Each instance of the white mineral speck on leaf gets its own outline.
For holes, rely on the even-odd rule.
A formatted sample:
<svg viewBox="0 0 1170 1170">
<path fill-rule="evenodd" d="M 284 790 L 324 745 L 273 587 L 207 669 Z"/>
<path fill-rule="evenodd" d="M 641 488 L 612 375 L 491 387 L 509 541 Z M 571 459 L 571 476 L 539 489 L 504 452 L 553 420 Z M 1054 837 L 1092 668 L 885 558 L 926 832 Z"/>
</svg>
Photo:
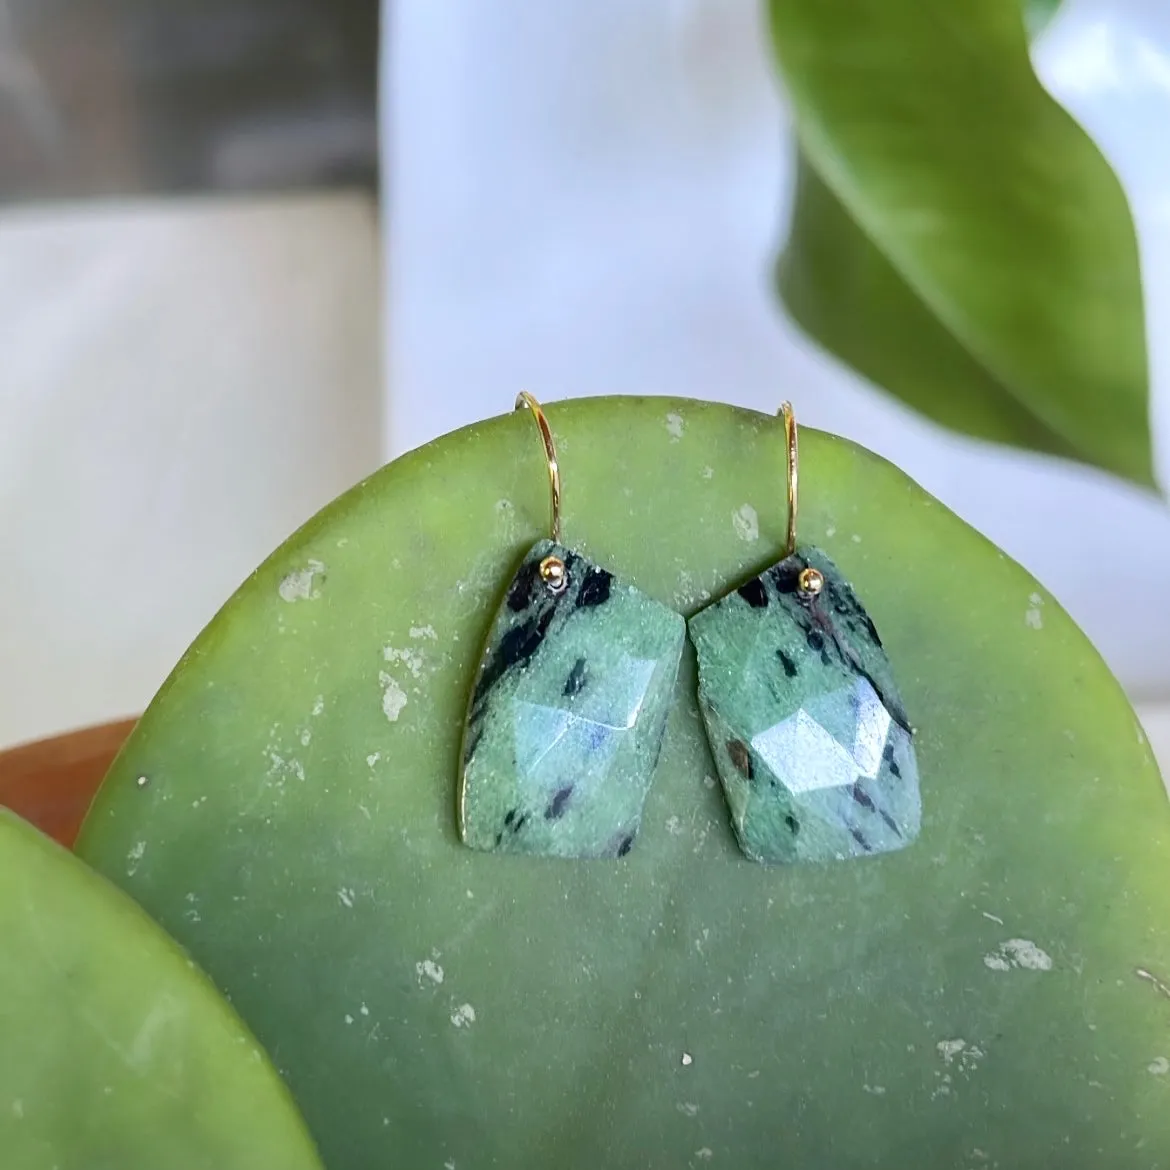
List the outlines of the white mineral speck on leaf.
<svg viewBox="0 0 1170 1170">
<path fill-rule="evenodd" d="M 443 967 L 431 959 L 427 959 L 416 963 L 416 973 L 421 983 L 423 979 L 429 980 L 436 985 L 443 984 L 445 973 Z"/>
<path fill-rule="evenodd" d="M 136 778 L 136 783 L 139 788 L 145 788 L 149 783 L 149 779 L 146 775 L 141 775 Z"/>
<path fill-rule="evenodd" d="M 433 640 L 437 640 L 437 634 L 433 626 L 427 625 L 419 627 L 411 627 L 409 631 L 409 636 L 413 639 L 418 639 L 423 638 Z"/>
<path fill-rule="evenodd" d="M 354 1017 L 350 1014 L 347 1013 L 344 1018 L 347 1025 L 352 1025 L 354 1021 Z"/>
<path fill-rule="evenodd" d="M 676 442 L 682 437 L 684 429 L 684 421 L 681 415 L 675 412 L 671 412 L 666 415 L 665 421 L 667 430 L 671 437 L 671 442 Z"/>
<path fill-rule="evenodd" d="M 366 756 L 366 762 L 369 767 L 372 768 L 377 764 L 381 757 L 380 752 L 374 752 Z"/>
<path fill-rule="evenodd" d="M 955 1057 L 965 1049 L 967 1043 L 962 1039 L 939 1041 L 936 1046 L 938 1053 L 945 1063 L 950 1064 L 954 1061 Z"/>
<path fill-rule="evenodd" d="M 711 1160 L 713 1153 L 711 1149 L 706 1147 L 703 1147 L 695 1152 L 695 1156 L 700 1159 L 706 1161 Z"/>
<path fill-rule="evenodd" d="M 732 514 L 732 522 L 735 530 L 740 539 L 749 542 L 758 541 L 759 534 L 758 515 L 755 509 L 749 504 L 745 503 Z"/>
<path fill-rule="evenodd" d="M 702 478 L 706 480 L 712 479 L 714 474 L 714 469 L 710 466 L 705 466 L 700 473 Z"/>
<path fill-rule="evenodd" d="M 303 729 L 300 734 L 300 742 L 302 746 L 308 746 L 312 737 L 310 729 Z"/>
<path fill-rule="evenodd" d="M 690 1053 L 684 1052 L 681 1058 L 681 1062 L 684 1067 L 689 1067 L 693 1062 L 693 1058 Z"/>
<path fill-rule="evenodd" d="M 138 841 L 132 846 L 127 855 L 127 872 L 128 876 L 132 876 L 136 873 L 139 863 L 143 857 L 146 849 L 146 841 Z"/>
<path fill-rule="evenodd" d="M 1164 1076 L 1170 1073 L 1170 1061 L 1165 1057 L 1157 1057 L 1147 1066 L 1147 1070 L 1150 1074 L 1158 1076 Z"/>
<path fill-rule="evenodd" d="M 396 722 L 407 702 L 407 695 L 395 680 L 388 675 L 382 674 L 380 678 L 383 687 L 382 708 L 387 719 L 392 722 Z"/>
<path fill-rule="evenodd" d="M 885 1086 L 864 1084 L 863 1089 L 866 1093 L 877 1096 L 885 1095 L 886 1091 Z"/>
<path fill-rule="evenodd" d="M 347 908 L 352 908 L 354 904 L 355 893 L 353 889 L 343 887 L 338 892 L 338 898 L 340 903 Z"/>
<path fill-rule="evenodd" d="M 451 1023 L 458 1028 L 469 1027 L 476 1021 L 476 1014 L 472 1005 L 464 1003 L 457 1008 L 451 1015 Z"/>
<path fill-rule="evenodd" d="M 699 1109 L 698 1105 L 690 1102 L 681 1102 L 677 1107 L 680 1112 L 689 1117 L 693 1117 L 697 1115 Z"/>
<path fill-rule="evenodd" d="M 1017 968 L 1035 971 L 1050 971 L 1054 965 L 1050 955 L 1029 939 L 1008 939 L 995 951 L 985 955 L 983 959 L 984 965 L 993 971 L 1007 971 L 1013 968 Z"/>
<path fill-rule="evenodd" d="M 1026 626 L 1032 629 L 1041 629 L 1043 625 L 1043 619 L 1041 609 L 1043 602 L 1043 596 L 1036 592 L 1032 592 L 1029 597 L 1030 607 L 1026 610 L 1024 619 Z"/>
<path fill-rule="evenodd" d="M 399 663 L 405 666 L 416 679 L 420 677 L 424 664 L 424 659 L 422 654 L 410 648 L 401 649 L 386 645 L 383 649 L 383 657 L 386 662 L 393 663 Z"/>
<path fill-rule="evenodd" d="M 280 597 L 285 601 L 290 603 L 300 600 L 311 600 L 320 597 L 320 591 L 315 578 L 324 574 L 326 566 L 320 561 L 310 559 L 305 568 L 290 572 L 281 580 L 278 590 Z"/>
<path fill-rule="evenodd" d="M 313 716 L 319 716 L 324 710 L 325 703 L 323 695 L 317 695 L 311 712 Z"/>
</svg>

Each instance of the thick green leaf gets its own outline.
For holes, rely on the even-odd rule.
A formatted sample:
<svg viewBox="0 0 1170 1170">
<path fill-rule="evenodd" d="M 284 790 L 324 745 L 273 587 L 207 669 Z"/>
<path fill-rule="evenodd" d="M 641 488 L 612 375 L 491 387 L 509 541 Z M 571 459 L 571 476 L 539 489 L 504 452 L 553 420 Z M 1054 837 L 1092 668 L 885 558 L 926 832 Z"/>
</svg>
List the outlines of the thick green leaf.
<svg viewBox="0 0 1170 1170">
<path fill-rule="evenodd" d="M 775 50 L 791 98 L 801 155 L 795 220 L 781 265 L 781 296 L 795 319 L 827 349 L 935 420 L 972 434 L 1075 457 L 1146 485 L 1153 485 L 1144 322 L 1137 245 L 1126 198 L 1113 172 L 1086 134 L 1042 88 L 1032 69 L 1017 0 L 995 0 L 962 9 L 903 0 L 825 1 L 770 0 Z"/>
<path fill-rule="evenodd" d="M 288 1170 L 319 1170 L 320 1163 L 288 1093 L 250 1034 L 185 955 L 129 900 L 52 841 L 5 809 L 0 811 L 0 1141 L 0 1164 L 7 1170 L 247 1170 L 270 1166 Z M 124 863 L 131 872 L 143 859 L 142 847 L 132 846 Z M 199 908 L 189 900 L 185 912 L 188 922 L 198 918 Z"/>
<path fill-rule="evenodd" d="M 838 438 L 803 432 L 801 535 L 839 563 L 882 632 L 918 737 L 925 817 L 919 842 L 867 862 L 763 868 L 739 855 L 703 739 L 689 656 L 639 842 L 625 861 L 577 863 L 476 854 L 456 841 L 456 762 L 468 689 L 494 608 L 524 550 L 544 532 L 547 481 L 533 421 L 524 414 L 467 428 L 399 460 L 316 517 L 247 582 L 176 669 L 110 774 L 82 834 L 81 853 L 140 899 L 224 985 L 287 1075 L 332 1170 L 386 1166 L 638 1167 L 1039 1166 L 1134 1168 L 1170 1162 L 1170 1082 L 1159 1074 L 1170 1040 L 1170 810 L 1149 750 L 1122 692 L 1081 633 L 1035 581 L 890 465 Z M 589 400 L 551 407 L 565 478 L 565 541 L 687 613 L 779 556 L 784 530 L 782 427 L 773 419 L 721 406 L 661 399 Z"/>
</svg>

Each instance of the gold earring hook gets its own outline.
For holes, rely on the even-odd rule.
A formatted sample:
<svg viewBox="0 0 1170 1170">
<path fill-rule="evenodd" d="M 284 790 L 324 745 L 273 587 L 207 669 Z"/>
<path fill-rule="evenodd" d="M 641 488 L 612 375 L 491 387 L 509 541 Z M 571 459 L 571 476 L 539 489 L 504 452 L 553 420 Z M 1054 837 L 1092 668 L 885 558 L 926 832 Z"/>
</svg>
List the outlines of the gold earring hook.
<svg viewBox="0 0 1170 1170">
<path fill-rule="evenodd" d="M 560 510 L 561 506 L 561 483 L 559 467 L 554 439 L 547 419 L 538 401 L 528 392 L 523 391 L 516 397 L 515 410 L 526 408 L 531 411 L 536 422 L 544 448 L 550 483 L 550 527 L 552 540 L 560 544 L 561 536 Z"/>
<path fill-rule="evenodd" d="M 790 402 L 783 402 L 780 412 L 784 421 L 787 456 L 787 477 L 788 523 L 785 556 L 790 556 L 795 552 L 798 508 L 798 457 L 797 426 L 792 407 Z"/>
</svg>

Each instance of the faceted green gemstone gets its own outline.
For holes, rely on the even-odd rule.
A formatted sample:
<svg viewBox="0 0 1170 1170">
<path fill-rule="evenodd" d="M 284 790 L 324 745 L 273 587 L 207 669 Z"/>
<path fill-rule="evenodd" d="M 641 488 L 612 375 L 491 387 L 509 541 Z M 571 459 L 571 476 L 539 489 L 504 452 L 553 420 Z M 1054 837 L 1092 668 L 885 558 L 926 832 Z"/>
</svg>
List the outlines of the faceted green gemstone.
<svg viewBox="0 0 1170 1170">
<path fill-rule="evenodd" d="M 664 734 L 685 635 L 684 619 L 566 547 L 544 540 L 530 550 L 511 585 L 490 632 L 470 704 L 462 750 L 461 830 L 465 843 L 477 849 L 574 858 L 623 856 L 634 842 Z M 564 562 L 567 581 L 559 593 L 542 578 L 539 566 L 548 556 Z"/>
<path fill-rule="evenodd" d="M 688 626 L 698 655 L 700 704 L 740 845 L 749 857 L 763 862 L 826 861 L 901 849 L 918 835 L 922 810 L 912 733 L 876 629 L 837 567 L 819 550 L 805 547 L 693 617 Z M 800 571 L 810 566 L 820 571 L 825 581 L 818 595 L 800 591 Z"/>
</svg>

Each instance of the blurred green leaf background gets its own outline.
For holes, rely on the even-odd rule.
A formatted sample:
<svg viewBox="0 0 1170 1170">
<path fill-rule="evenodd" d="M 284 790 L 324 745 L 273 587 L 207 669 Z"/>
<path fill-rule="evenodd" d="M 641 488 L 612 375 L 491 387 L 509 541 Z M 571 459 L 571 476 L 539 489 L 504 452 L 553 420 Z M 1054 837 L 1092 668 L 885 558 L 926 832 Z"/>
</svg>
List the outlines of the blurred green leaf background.
<svg viewBox="0 0 1170 1170">
<path fill-rule="evenodd" d="M 975 437 L 1080 460 L 1147 487 L 1155 487 L 1149 420 L 1149 385 L 1141 278 L 1135 228 L 1121 183 L 1088 135 L 1042 87 L 1031 65 L 1027 33 L 1038 33 L 1058 7 L 1050 0 L 1020 9 L 1016 0 L 924 5 L 911 0 L 770 0 L 773 51 L 791 103 L 799 154 L 792 228 L 776 269 L 779 295 L 790 316 L 821 346 L 906 404 L 944 425 Z"/>
</svg>

